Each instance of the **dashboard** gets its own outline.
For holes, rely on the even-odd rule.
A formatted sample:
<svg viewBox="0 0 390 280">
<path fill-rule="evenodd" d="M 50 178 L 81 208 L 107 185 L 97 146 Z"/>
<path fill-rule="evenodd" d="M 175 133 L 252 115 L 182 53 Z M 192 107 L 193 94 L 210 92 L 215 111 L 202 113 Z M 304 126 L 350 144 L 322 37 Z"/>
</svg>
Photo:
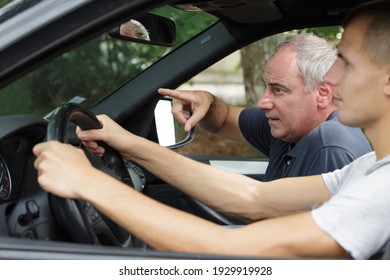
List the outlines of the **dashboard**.
<svg viewBox="0 0 390 280">
<path fill-rule="evenodd" d="M 27 166 L 32 157 L 32 147 L 36 144 L 44 140 L 46 132 L 46 122 L 42 119 L 32 116 L 7 116 L 5 117 L 0 117 L 0 203 L 2 203 L 13 200 L 20 194 L 22 186 L 22 181 L 26 172 L 28 172 Z"/>
<path fill-rule="evenodd" d="M 46 133 L 47 122 L 39 117 L 31 116 L 0 116 L 0 235 L 12 236 L 30 239 L 58 239 L 53 237 L 58 235 L 58 230 L 51 212 L 46 193 L 38 187 L 36 170 L 33 165 L 35 157 L 31 151 L 34 145 L 44 140 Z"/>
<path fill-rule="evenodd" d="M 38 117 L 32 116 L 0 116 L 0 236 L 11 236 L 19 238 L 30 239 L 62 241 L 72 241 L 72 237 L 68 235 L 52 208 L 52 195 L 47 193 L 39 187 L 37 180 L 37 173 L 34 167 L 35 156 L 33 155 L 32 150 L 35 145 L 45 140 L 46 135 L 47 121 Z M 129 162 L 126 162 L 134 186 L 138 191 L 142 192 L 146 182 L 146 177 L 142 170 L 137 166 Z M 92 211 L 93 215 L 96 215 L 96 211 Z"/>
</svg>

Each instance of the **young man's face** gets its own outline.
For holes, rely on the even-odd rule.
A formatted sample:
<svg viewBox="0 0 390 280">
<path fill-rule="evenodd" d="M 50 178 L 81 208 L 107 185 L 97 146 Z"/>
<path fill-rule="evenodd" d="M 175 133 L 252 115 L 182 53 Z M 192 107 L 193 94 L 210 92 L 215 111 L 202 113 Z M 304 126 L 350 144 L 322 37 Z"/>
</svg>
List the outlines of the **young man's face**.
<svg viewBox="0 0 390 280">
<path fill-rule="evenodd" d="M 271 57 L 266 66 L 263 75 L 263 81 L 266 88 L 258 103 L 258 107 L 264 111 L 271 127 L 271 134 L 275 137 L 284 141 L 296 143 L 313 129 L 320 124 L 317 119 L 318 111 L 317 102 L 318 90 L 315 89 L 308 93 L 305 89 L 304 82 L 295 60 L 296 53 L 288 49 L 280 50 Z"/>
<path fill-rule="evenodd" d="M 362 127 L 368 129 L 375 123 L 387 109 L 384 105 L 386 104 L 383 99 L 383 68 L 373 63 L 369 56 L 367 51 L 363 49 L 362 43 L 367 25 L 365 21 L 359 20 L 348 25 L 344 31 L 339 47 L 338 46 L 339 57 L 326 75 L 325 81 L 333 86 L 333 93 L 334 101 L 339 109 L 339 117 L 341 122 L 349 126 Z"/>
</svg>

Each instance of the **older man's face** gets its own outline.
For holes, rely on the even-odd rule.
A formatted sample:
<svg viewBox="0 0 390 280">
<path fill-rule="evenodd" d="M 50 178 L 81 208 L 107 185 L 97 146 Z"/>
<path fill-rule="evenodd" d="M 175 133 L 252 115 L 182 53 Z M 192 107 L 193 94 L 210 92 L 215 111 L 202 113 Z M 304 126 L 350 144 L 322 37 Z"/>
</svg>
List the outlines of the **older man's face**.
<svg viewBox="0 0 390 280">
<path fill-rule="evenodd" d="M 296 53 L 288 49 L 280 50 L 268 61 L 263 74 L 263 81 L 266 88 L 258 103 L 258 107 L 265 111 L 267 117 L 271 128 L 271 134 L 275 137 L 287 142 L 291 142 L 296 143 L 306 135 L 319 124 L 316 117 L 318 113 L 317 100 L 318 93 L 315 88 L 312 92 L 306 92 L 303 79 L 295 61 Z"/>
</svg>

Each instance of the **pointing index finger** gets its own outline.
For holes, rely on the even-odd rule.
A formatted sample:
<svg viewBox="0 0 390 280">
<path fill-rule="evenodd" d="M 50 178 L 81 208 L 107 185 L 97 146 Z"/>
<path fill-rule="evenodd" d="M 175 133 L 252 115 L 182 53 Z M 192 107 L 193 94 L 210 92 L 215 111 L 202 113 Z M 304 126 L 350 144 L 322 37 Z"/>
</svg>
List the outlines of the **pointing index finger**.
<svg viewBox="0 0 390 280">
<path fill-rule="evenodd" d="M 190 101 L 190 99 L 185 96 L 183 92 L 184 91 L 178 90 L 174 90 L 163 88 L 159 88 L 158 91 L 158 93 L 165 96 L 169 96 L 173 98 L 185 101 Z"/>
</svg>

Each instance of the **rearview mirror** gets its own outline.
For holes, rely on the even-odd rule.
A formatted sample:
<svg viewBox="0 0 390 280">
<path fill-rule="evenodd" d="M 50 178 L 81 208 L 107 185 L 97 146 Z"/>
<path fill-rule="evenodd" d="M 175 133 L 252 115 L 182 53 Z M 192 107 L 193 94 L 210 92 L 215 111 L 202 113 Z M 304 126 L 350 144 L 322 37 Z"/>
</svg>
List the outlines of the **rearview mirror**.
<svg viewBox="0 0 390 280">
<path fill-rule="evenodd" d="M 176 28 L 175 24 L 172 20 L 153 14 L 148 13 L 143 15 L 132 18 L 123 23 L 109 31 L 109 35 L 113 38 L 134 42 L 138 42 L 148 44 L 158 45 L 165 46 L 173 46 L 175 42 L 176 36 Z"/>
</svg>

